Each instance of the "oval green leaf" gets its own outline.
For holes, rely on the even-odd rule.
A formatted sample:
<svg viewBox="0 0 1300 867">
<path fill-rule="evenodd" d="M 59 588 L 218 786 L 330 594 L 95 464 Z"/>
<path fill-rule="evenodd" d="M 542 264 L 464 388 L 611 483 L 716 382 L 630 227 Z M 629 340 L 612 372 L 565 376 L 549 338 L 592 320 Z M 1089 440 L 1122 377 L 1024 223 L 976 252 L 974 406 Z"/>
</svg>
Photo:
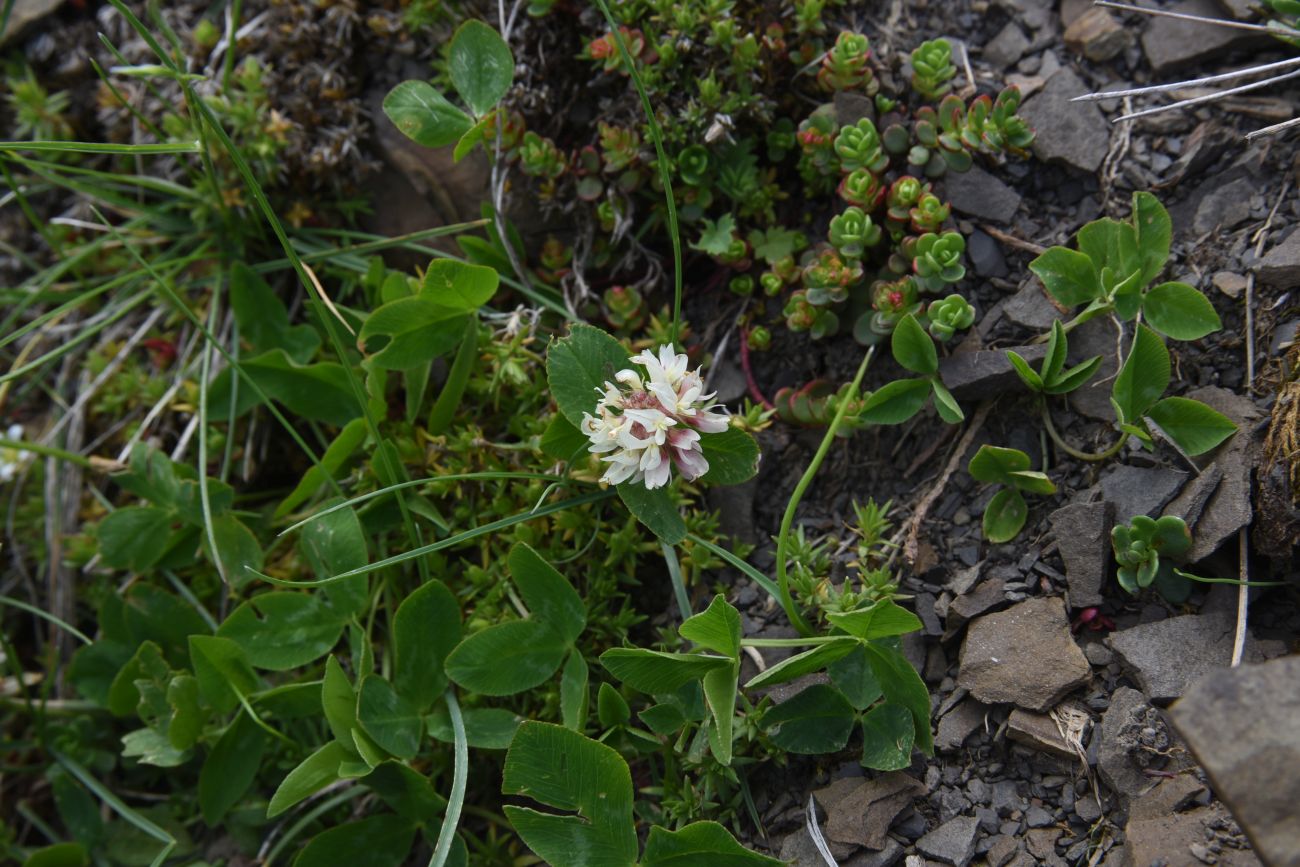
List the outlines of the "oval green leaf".
<svg viewBox="0 0 1300 867">
<path fill-rule="evenodd" d="M 514 76 L 514 61 L 509 47 L 494 28 L 481 21 L 469 19 L 457 31 L 450 46 L 449 73 L 457 92 L 475 115 L 480 117 L 496 105 L 509 89 Z"/>
<path fill-rule="evenodd" d="M 437 90 L 426 82 L 413 80 L 400 83 L 389 92 L 382 104 L 385 114 L 404 135 L 424 147 L 442 147 L 458 141 L 473 125 L 472 119 L 461 110 L 453 105 Z"/>
<path fill-rule="evenodd" d="M 1152 328 L 1175 340 L 1196 340 L 1220 329 L 1223 325 L 1208 297 L 1188 284 L 1177 282 L 1166 282 L 1153 288 L 1143 297 L 1142 310 L 1145 318 Z"/>
</svg>

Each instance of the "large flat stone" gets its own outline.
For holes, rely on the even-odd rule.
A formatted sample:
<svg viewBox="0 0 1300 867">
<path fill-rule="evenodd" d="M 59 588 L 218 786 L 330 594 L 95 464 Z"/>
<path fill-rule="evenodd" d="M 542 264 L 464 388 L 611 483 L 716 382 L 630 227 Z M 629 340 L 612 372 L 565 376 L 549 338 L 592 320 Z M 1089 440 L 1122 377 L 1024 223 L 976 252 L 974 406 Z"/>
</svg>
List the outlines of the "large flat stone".
<svg viewBox="0 0 1300 867">
<path fill-rule="evenodd" d="M 1071 102 L 1073 98 L 1092 90 L 1071 70 L 1063 66 L 1048 80 L 1042 91 L 1026 101 L 1018 112 L 1036 132 L 1032 148 L 1035 156 L 1046 162 L 1059 162 L 1088 173 L 1096 173 L 1108 151 L 1110 139 L 1110 124 L 1094 102 Z"/>
<path fill-rule="evenodd" d="M 963 400 L 983 400 L 997 396 L 1022 385 L 1004 350 L 975 350 L 957 353 L 939 360 L 940 378 L 956 398 Z M 1040 362 L 1046 351 L 1045 345 L 1038 344 L 1012 348 L 1034 367 Z"/>
<path fill-rule="evenodd" d="M 997 222 L 1005 223 L 1010 221 L 1018 209 L 1021 199 L 1018 193 L 999 179 L 975 164 L 969 171 L 960 173 L 950 172 L 944 176 L 943 185 L 947 198 L 956 210 L 969 215 Z"/>
<path fill-rule="evenodd" d="M 1252 32 L 1181 19 L 1165 17 L 1151 17 L 1141 38 L 1142 47 L 1153 70 L 1159 73 L 1194 64 L 1222 54 L 1229 50 L 1261 43 L 1260 36 Z M 1223 18 L 1222 9 L 1215 0 L 1183 0 L 1166 9 L 1175 12 L 1213 18 Z"/>
<path fill-rule="evenodd" d="M 1063 601 L 1057 597 L 1027 599 L 1005 611 L 979 617 L 969 625 L 962 649 L 958 683 L 979 700 L 990 703 L 1010 703 L 1033 711 L 1045 711 L 1074 689 L 1087 683 L 1090 678 L 1090 665 L 1071 634 Z"/>
<path fill-rule="evenodd" d="M 1219 797 L 1227 804 L 1263 859 L 1277 867 L 1300 866 L 1300 738 L 1300 656 L 1289 656 L 1260 664 L 1215 671 L 1195 681 L 1170 711 L 1171 719 L 1210 778 Z"/>
<path fill-rule="evenodd" d="M 1295 230 L 1281 243 L 1272 247 L 1260 261 L 1257 267 L 1257 274 L 1261 284 L 1281 290 L 1286 290 L 1300 286 L 1300 230 Z"/>
<path fill-rule="evenodd" d="M 1152 702 L 1167 703 L 1181 696 L 1190 683 L 1230 664 L 1235 630 L 1235 619 L 1225 611 L 1206 614 L 1185 615 L 1136 626 L 1112 634 L 1107 641 Z M 1284 645 L 1275 641 L 1257 641 L 1248 635 L 1243 658 L 1254 662 L 1284 652 Z"/>
<path fill-rule="evenodd" d="M 1109 571 L 1112 556 L 1109 537 L 1114 521 L 1113 503 L 1105 501 L 1093 503 L 1074 503 L 1059 509 L 1050 516 L 1054 536 L 1064 564 L 1068 590 L 1067 594 L 1070 607 L 1079 608 L 1100 605 L 1103 600 L 1102 590 Z"/>
<path fill-rule="evenodd" d="M 1190 475 L 1186 472 L 1165 468 L 1149 468 L 1126 465 L 1117 465 L 1107 470 L 1098 483 L 1091 491 L 1094 496 L 1099 493 L 1101 498 L 1113 505 L 1115 522 L 1127 523 L 1134 517 L 1140 515 L 1152 517 L 1158 515 L 1165 506 L 1182 488 Z"/>
</svg>

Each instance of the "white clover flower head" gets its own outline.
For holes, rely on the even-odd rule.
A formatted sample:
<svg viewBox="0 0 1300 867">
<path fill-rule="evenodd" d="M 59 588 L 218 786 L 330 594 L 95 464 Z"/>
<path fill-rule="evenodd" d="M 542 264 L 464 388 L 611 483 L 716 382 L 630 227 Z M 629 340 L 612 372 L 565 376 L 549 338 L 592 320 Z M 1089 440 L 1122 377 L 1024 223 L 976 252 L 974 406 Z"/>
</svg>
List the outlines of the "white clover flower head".
<svg viewBox="0 0 1300 867">
<path fill-rule="evenodd" d="M 642 369 L 620 369 L 613 379 L 595 390 L 599 396 L 594 413 L 584 413 L 580 431 L 590 439 L 589 452 L 599 454 L 608 467 L 600 481 L 615 485 L 627 481 L 644 484 L 650 490 L 668 484 L 674 465 L 686 480 L 698 479 L 710 469 L 701 447 L 701 433 L 724 432 L 730 424 L 726 410 L 713 401 L 714 394 L 705 394 L 699 370 L 688 370 L 688 357 L 666 344 L 655 353 L 646 351 L 629 359 Z"/>
<path fill-rule="evenodd" d="M 4 448 L 0 450 L 0 484 L 9 482 L 16 476 L 21 466 L 24 454 L 16 449 Z M 5 430 L 5 438 L 15 442 L 22 441 L 24 433 L 23 427 L 19 424 L 12 424 Z"/>
</svg>

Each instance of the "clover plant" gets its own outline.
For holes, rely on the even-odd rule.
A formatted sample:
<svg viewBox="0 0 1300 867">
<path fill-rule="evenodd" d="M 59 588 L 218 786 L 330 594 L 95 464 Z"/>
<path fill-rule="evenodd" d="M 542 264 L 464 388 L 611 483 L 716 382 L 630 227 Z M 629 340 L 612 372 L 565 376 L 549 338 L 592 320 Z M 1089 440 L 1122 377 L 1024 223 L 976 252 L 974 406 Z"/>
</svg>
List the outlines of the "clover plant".
<svg viewBox="0 0 1300 867">
<path fill-rule="evenodd" d="M 1004 486 L 992 497 L 984 512 L 982 526 L 985 538 L 994 543 L 1009 542 L 1021 532 L 1028 516 L 1028 505 L 1024 498 L 1025 493 L 1050 495 L 1056 492 L 1056 486 L 1044 473 L 1032 470 L 1028 455 L 1017 449 L 983 445 L 968 464 L 968 471 L 977 481 Z"/>
</svg>

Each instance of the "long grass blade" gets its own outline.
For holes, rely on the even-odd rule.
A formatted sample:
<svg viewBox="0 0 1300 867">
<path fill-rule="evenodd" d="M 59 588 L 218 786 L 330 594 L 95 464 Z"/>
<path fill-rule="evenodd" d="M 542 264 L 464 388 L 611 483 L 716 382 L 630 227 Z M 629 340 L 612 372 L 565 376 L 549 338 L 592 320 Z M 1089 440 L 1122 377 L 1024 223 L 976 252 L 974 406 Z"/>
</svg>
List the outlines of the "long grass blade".
<svg viewBox="0 0 1300 867">
<path fill-rule="evenodd" d="M 466 792 L 468 772 L 468 743 L 463 718 L 453 688 L 449 688 L 445 695 L 454 737 L 454 756 L 452 789 L 447 804 L 436 847 L 429 863 L 430 867 L 444 867 L 450 854 L 463 805 Z"/>
<path fill-rule="evenodd" d="M 104 154 L 155 155 L 197 153 L 200 147 L 198 141 L 188 142 L 145 144 L 132 145 L 90 142 L 44 141 L 0 141 L 0 151 L 25 151 L 71 153 Z"/>
</svg>

